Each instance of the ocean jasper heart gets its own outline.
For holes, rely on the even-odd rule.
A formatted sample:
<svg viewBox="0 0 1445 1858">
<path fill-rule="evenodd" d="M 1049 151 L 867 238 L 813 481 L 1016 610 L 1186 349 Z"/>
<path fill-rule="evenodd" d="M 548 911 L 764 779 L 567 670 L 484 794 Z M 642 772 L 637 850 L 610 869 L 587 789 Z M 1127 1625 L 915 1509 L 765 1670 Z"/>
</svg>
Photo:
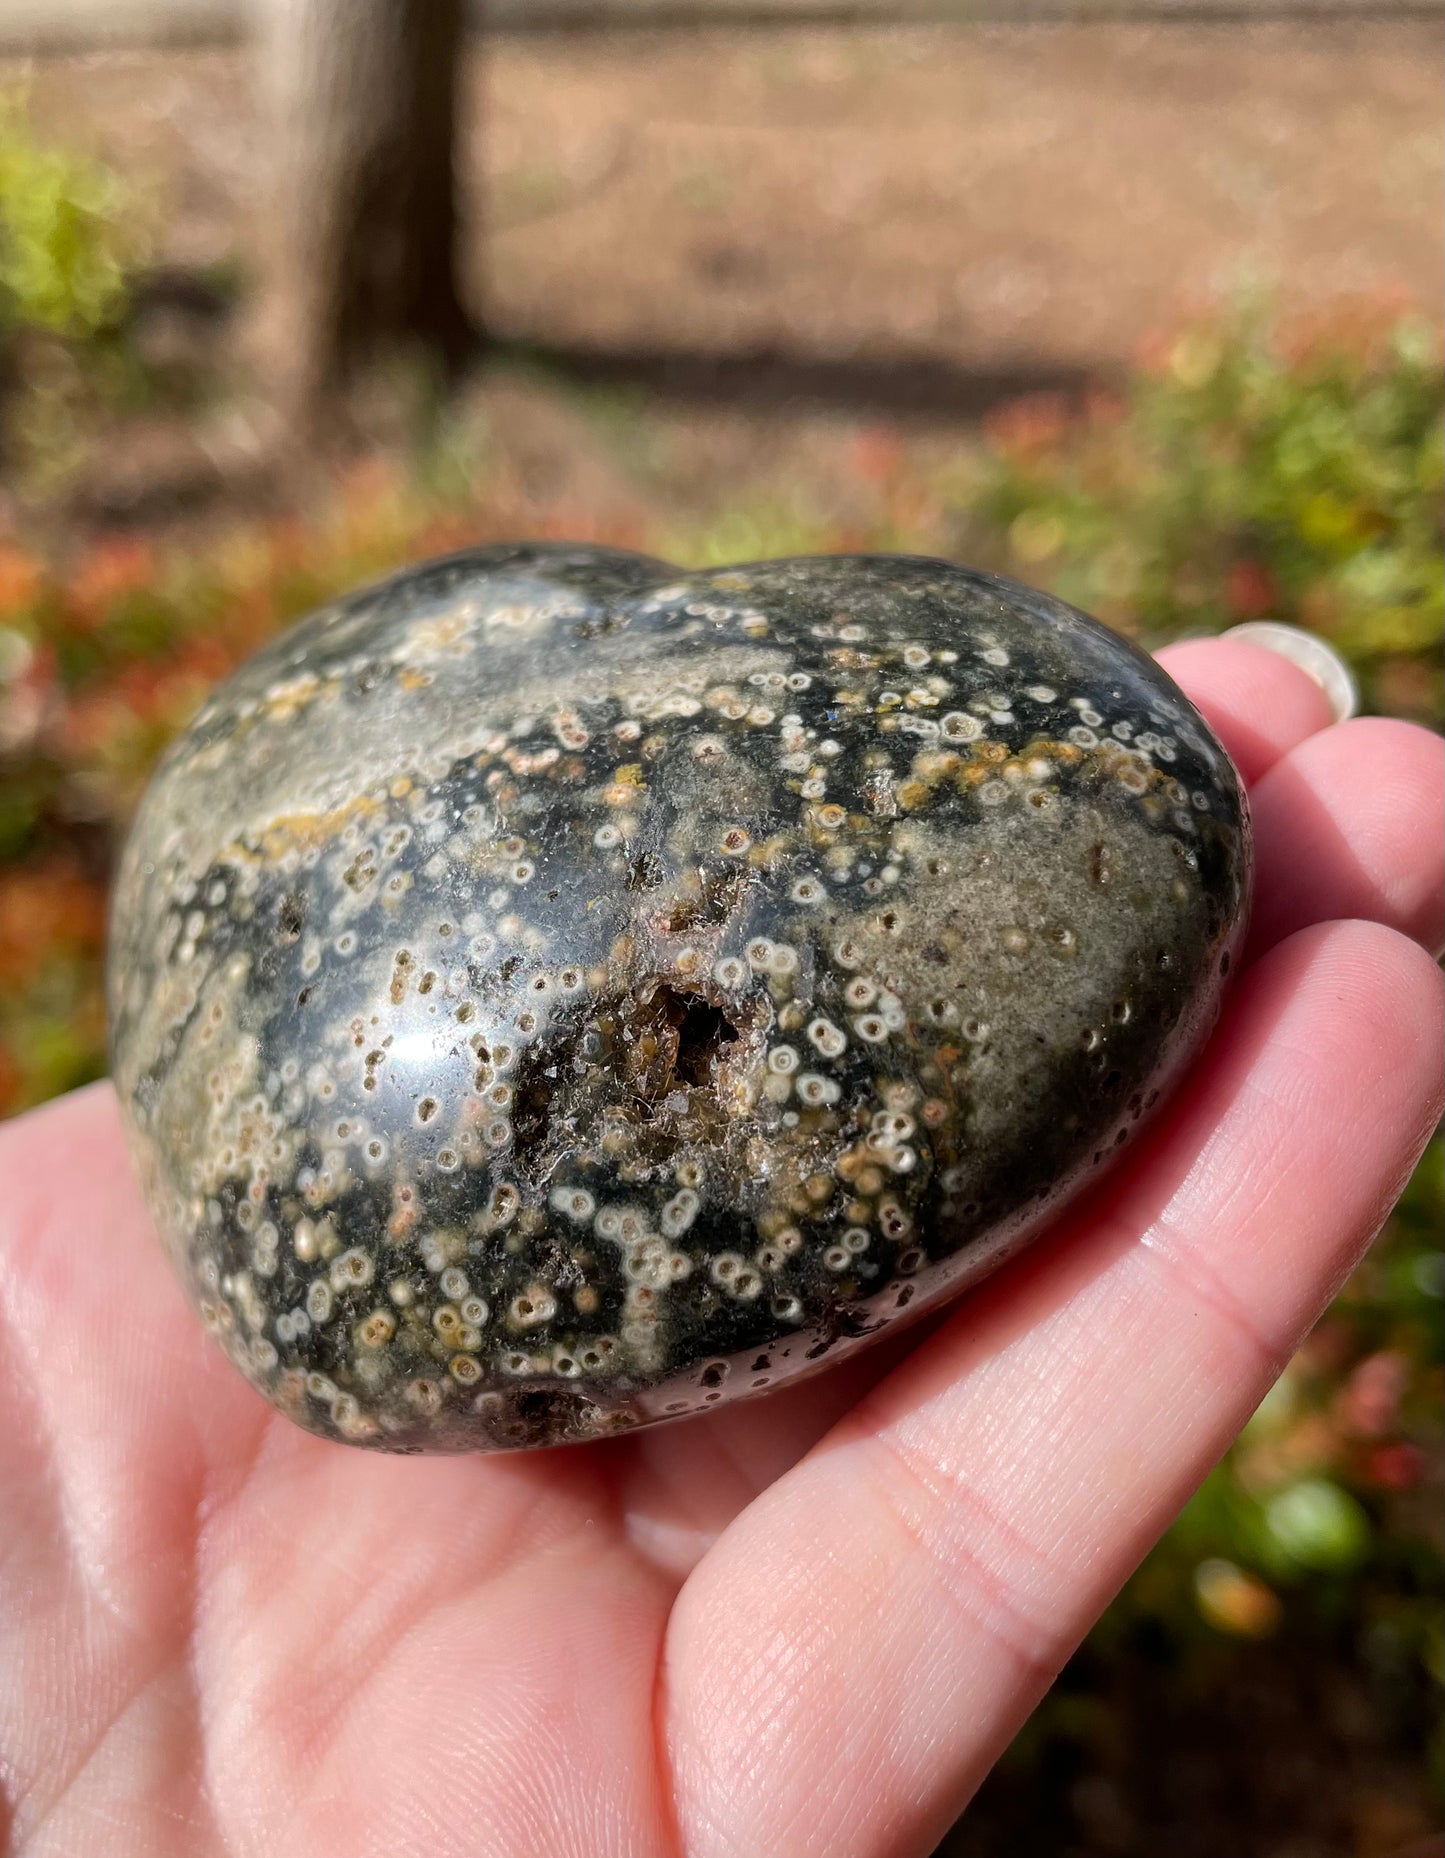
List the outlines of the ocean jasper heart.
<svg viewBox="0 0 1445 1858">
<path fill-rule="evenodd" d="M 589 1439 L 784 1384 L 971 1283 L 1032 1234 L 1129 1140 L 1207 1036 L 1246 913 L 1251 855 L 1244 797 L 1230 761 L 1195 710 L 1153 661 L 1088 617 L 1027 588 L 939 561 L 881 556 L 774 561 L 694 574 L 605 548 L 481 548 L 417 568 L 319 612 L 258 655 L 215 694 L 155 774 L 129 838 L 115 895 L 109 977 L 115 1077 L 147 1197 L 169 1255 L 211 1333 L 267 1399 L 315 1433 L 390 1450 L 495 1449 Z"/>
</svg>

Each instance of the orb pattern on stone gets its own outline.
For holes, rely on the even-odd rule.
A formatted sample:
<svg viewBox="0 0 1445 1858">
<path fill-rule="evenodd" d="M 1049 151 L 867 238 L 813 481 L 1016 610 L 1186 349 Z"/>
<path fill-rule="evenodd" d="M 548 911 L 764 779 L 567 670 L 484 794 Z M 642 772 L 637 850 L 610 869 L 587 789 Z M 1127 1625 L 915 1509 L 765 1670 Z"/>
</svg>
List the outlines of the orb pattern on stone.
<svg viewBox="0 0 1445 1858">
<path fill-rule="evenodd" d="M 1199 715 L 1152 659 L 1086 616 L 1025 587 L 936 560 L 878 555 L 774 561 L 695 573 L 602 547 L 482 548 L 418 567 L 316 613 L 222 685 L 163 761 L 142 801 L 116 880 L 109 965 L 113 1066 L 133 1153 L 162 1240 L 207 1329 L 266 1398 L 314 1433 L 391 1451 L 501 1449 L 594 1439 L 781 1386 L 965 1288 L 1029 1238 L 1130 1141 L 1207 1038 L 1248 911 L 1248 814 L 1235 770 Z"/>
</svg>

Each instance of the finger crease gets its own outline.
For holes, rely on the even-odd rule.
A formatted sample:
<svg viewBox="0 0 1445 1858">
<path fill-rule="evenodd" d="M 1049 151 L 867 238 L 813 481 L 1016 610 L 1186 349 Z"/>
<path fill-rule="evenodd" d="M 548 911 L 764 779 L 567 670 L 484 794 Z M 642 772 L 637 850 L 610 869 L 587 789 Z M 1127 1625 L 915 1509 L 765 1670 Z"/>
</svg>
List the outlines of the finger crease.
<svg viewBox="0 0 1445 1858">
<path fill-rule="evenodd" d="M 1158 1218 L 1141 1234 L 1140 1248 L 1162 1265 L 1166 1274 L 1191 1300 L 1209 1309 L 1246 1347 L 1250 1354 L 1277 1376 L 1287 1364 L 1290 1352 L 1270 1340 L 1240 1297 L 1231 1288 L 1225 1279 L 1184 1241 L 1181 1234 L 1164 1218 Z"/>
<path fill-rule="evenodd" d="M 1002 1532 L 984 1504 L 962 1484 L 951 1480 L 947 1498 L 942 1498 L 894 1441 L 881 1436 L 861 1441 L 875 1465 L 874 1483 L 890 1518 L 913 1547 L 921 1551 L 933 1568 L 943 1591 L 960 1616 L 1012 1659 L 1026 1675 L 1047 1686 L 1059 1668 L 1053 1649 L 1053 1637 L 1020 1601 L 1017 1588 L 988 1566 L 980 1554 L 955 1538 L 944 1544 L 938 1531 L 915 1519 L 897 1487 L 901 1478 L 922 1500 L 923 1509 L 941 1515 L 952 1508 L 965 1508 L 981 1518 L 994 1535 Z M 970 1587 L 982 1604 L 969 1604 Z"/>
</svg>

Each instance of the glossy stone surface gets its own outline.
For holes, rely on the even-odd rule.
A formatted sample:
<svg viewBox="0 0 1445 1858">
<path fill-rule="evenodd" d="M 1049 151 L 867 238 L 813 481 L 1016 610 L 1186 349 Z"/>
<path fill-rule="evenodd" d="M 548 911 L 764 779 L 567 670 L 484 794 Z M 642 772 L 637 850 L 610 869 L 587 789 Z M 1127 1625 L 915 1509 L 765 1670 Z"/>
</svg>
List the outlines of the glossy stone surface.
<svg viewBox="0 0 1445 1858">
<path fill-rule="evenodd" d="M 114 1069 L 147 1195 L 169 1253 L 209 1329 L 267 1398 L 316 1433 L 393 1450 L 499 1448 L 587 1439 L 779 1385 L 974 1280 L 1024 1239 L 1130 1138 L 1207 1034 L 1248 903 L 1249 831 L 1235 771 L 1195 711 L 1153 662 L 1088 618 L 1028 589 L 936 561 L 872 556 L 774 562 L 697 574 L 605 549 L 485 549 L 424 566 L 317 614 L 257 657 L 215 695 L 154 777 L 128 844 L 115 900 L 110 971 Z"/>
</svg>

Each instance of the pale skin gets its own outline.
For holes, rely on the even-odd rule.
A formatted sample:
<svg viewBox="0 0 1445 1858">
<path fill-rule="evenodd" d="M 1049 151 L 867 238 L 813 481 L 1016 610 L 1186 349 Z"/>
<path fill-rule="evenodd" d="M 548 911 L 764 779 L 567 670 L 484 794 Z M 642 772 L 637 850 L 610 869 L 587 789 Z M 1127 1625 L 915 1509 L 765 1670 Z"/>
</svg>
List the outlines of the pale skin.
<svg viewBox="0 0 1445 1858">
<path fill-rule="evenodd" d="M 109 1087 L 94 1086 L 0 1131 L 0 1845 L 25 1858 L 261 1858 L 904 1858 L 929 1852 L 1110 1598 L 1230 1441 L 1375 1234 L 1440 1113 L 1444 750 L 1426 731 L 1373 719 L 1337 725 L 1305 674 L 1252 645 L 1220 640 L 1174 647 L 1164 661 L 1217 726 L 1250 785 L 1259 837 L 1259 895 L 1249 956 L 1207 1055 L 1145 1140 L 1034 1248 L 938 1321 L 788 1393 L 609 1445 L 494 1458 L 392 1459 L 314 1440 L 271 1412 L 205 1340 L 163 1262 L 129 1172 Z"/>
</svg>

